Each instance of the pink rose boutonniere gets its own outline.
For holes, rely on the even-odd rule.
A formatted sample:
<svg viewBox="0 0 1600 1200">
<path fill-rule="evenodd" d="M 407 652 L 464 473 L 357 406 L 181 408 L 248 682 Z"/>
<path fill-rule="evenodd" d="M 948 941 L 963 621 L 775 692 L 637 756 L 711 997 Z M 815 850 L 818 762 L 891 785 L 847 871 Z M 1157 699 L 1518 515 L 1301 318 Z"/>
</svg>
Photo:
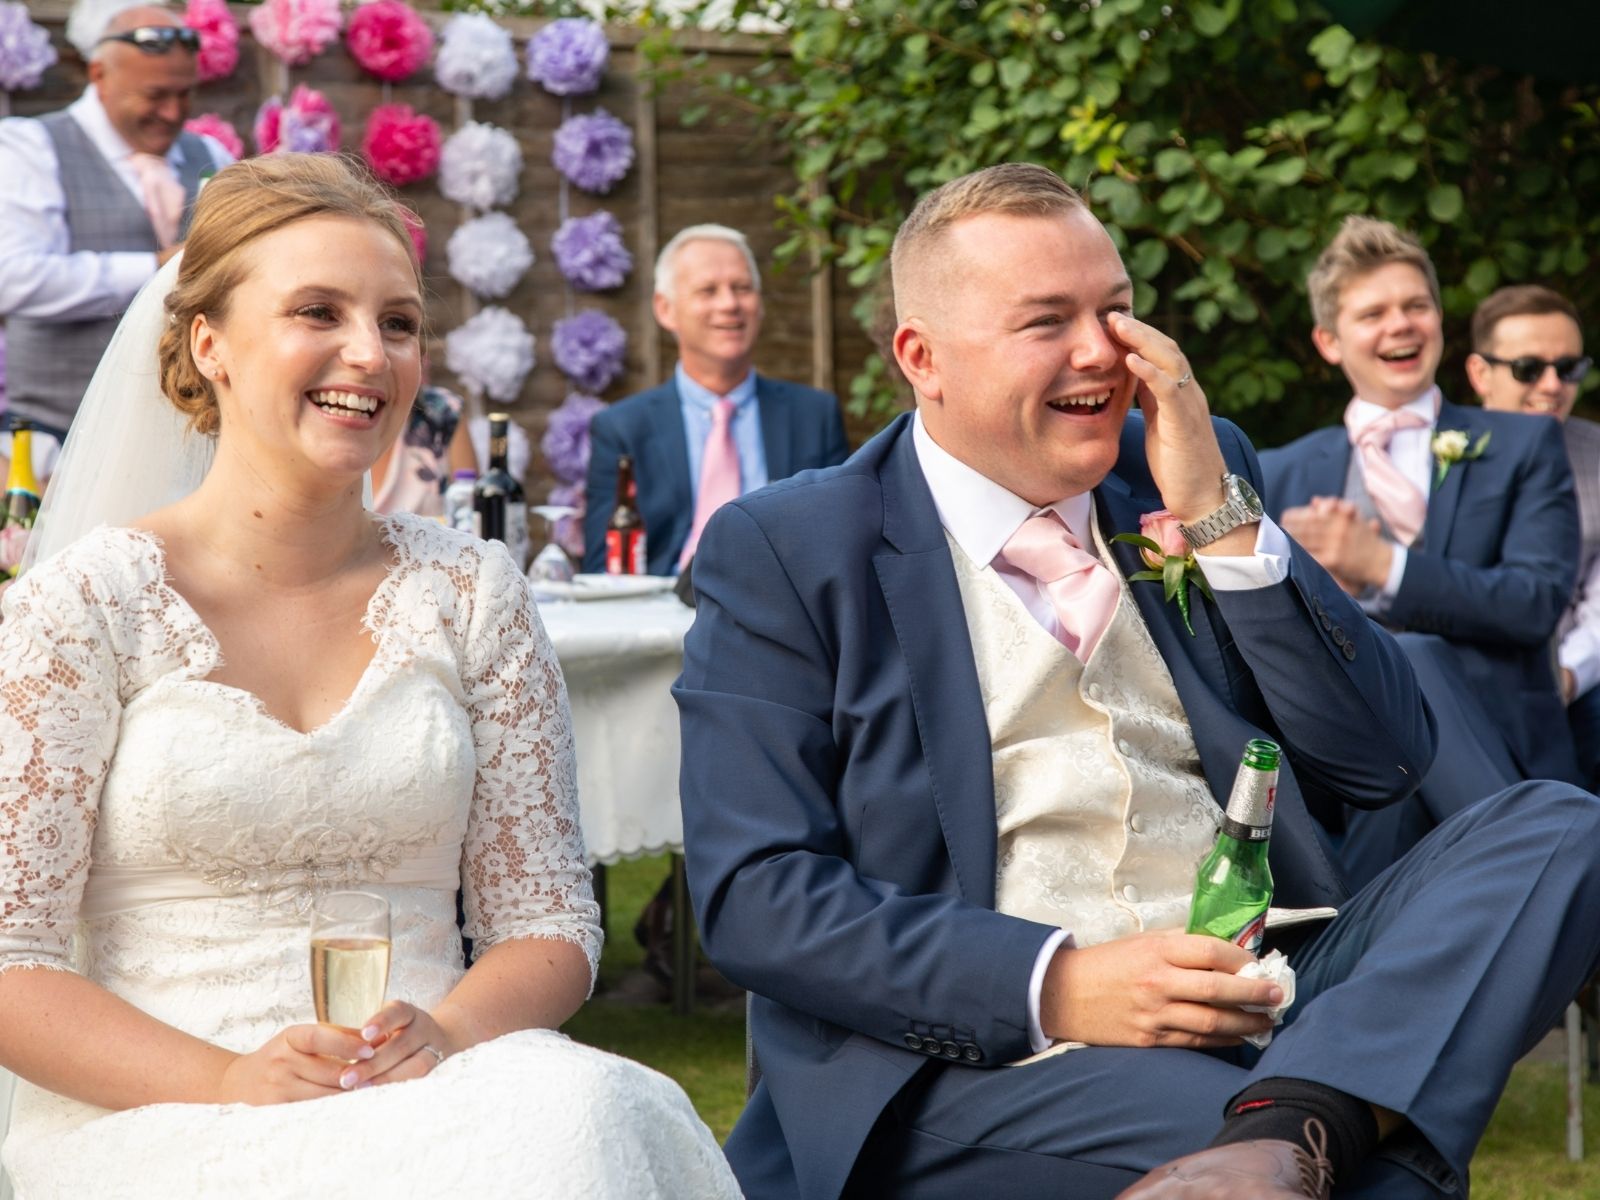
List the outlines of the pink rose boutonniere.
<svg viewBox="0 0 1600 1200">
<path fill-rule="evenodd" d="M 1140 515 L 1140 534 L 1120 533 L 1111 540 L 1137 546 L 1148 569 L 1129 575 L 1129 582 L 1157 581 L 1163 584 L 1166 601 L 1176 602 L 1187 632 L 1195 636 L 1190 614 L 1189 586 L 1197 587 L 1206 599 L 1215 599 L 1192 550 L 1182 535 L 1177 518 L 1166 509 Z"/>
</svg>

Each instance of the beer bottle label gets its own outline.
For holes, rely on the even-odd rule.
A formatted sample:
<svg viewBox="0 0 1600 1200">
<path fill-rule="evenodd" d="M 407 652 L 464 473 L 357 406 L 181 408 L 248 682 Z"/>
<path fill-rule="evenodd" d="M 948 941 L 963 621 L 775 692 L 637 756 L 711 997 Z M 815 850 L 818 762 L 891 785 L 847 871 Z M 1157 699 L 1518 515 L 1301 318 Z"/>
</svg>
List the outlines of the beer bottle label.
<svg viewBox="0 0 1600 1200">
<path fill-rule="evenodd" d="M 646 534 L 642 531 L 637 531 L 632 534 L 632 556 L 633 562 L 632 573 L 636 575 L 644 575 L 648 573 L 647 564 L 647 545 Z"/>
<path fill-rule="evenodd" d="M 1263 943 L 1266 918 L 1266 912 L 1262 911 L 1230 940 L 1253 955 L 1259 956 L 1260 950 Z"/>
<path fill-rule="evenodd" d="M 606 531 L 606 573 L 616 575 L 645 575 L 644 537 L 635 530 L 620 530 L 612 529 Z"/>
</svg>

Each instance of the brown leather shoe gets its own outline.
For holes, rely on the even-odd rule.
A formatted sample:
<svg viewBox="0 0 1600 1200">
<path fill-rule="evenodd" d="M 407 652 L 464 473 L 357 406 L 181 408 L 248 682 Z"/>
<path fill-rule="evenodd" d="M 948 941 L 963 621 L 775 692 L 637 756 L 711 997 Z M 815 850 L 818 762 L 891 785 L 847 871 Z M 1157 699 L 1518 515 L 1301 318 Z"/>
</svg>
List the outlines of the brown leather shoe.
<svg viewBox="0 0 1600 1200">
<path fill-rule="evenodd" d="M 1289 1141 L 1257 1140 L 1209 1148 L 1159 1167 L 1122 1194 L 1116 1200 L 1328 1200 L 1333 1182 L 1329 1162 L 1324 1156 L 1327 1136 L 1320 1121 L 1313 1118 L 1306 1123 L 1308 1139 L 1320 1152 L 1315 1156 Z"/>
</svg>

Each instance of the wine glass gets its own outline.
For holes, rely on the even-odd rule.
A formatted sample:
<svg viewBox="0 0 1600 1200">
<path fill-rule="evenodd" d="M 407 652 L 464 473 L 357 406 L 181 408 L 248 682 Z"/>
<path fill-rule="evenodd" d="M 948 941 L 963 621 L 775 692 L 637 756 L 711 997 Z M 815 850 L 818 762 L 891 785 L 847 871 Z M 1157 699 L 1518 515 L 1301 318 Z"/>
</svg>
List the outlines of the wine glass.
<svg viewBox="0 0 1600 1200">
<path fill-rule="evenodd" d="M 566 553 L 555 541 L 555 524 L 558 520 L 577 515 L 578 509 L 569 505 L 545 504 L 530 506 L 529 511 L 543 518 L 546 523 L 546 543 L 535 557 L 528 570 L 528 576 L 535 584 L 542 582 L 570 583 L 573 578 L 572 565 Z"/>
<path fill-rule="evenodd" d="M 391 947 L 389 902 L 382 896 L 357 891 L 329 892 L 317 898 L 311 910 L 310 941 L 311 975 L 314 1008 L 319 1022 L 353 1030 L 359 1029 L 382 1007 L 389 975 Z"/>
</svg>

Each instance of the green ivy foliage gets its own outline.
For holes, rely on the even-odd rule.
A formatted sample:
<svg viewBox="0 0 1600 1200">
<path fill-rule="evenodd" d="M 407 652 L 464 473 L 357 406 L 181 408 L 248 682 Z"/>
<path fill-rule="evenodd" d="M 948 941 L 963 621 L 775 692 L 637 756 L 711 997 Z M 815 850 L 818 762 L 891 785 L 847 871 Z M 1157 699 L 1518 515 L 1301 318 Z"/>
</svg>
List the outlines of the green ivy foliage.
<svg viewBox="0 0 1600 1200">
<path fill-rule="evenodd" d="M 1240 421 L 1262 445 L 1273 445 L 1336 418 L 1349 392 L 1312 348 L 1304 276 L 1347 213 L 1371 213 L 1418 232 L 1438 265 L 1447 317 L 1446 392 L 1464 397 L 1467 318 L 1477 301 L 1502 283 L 1540 280 L 1568 293 L 1586 314 L 1600 313 L 1600 273 L 1588 268 L 1600 228 L 1600 88 L 1557 85 L 1357 40 L 1310 0 L 1100 0 L 1024 3 L 1009 0 L 735 0 L 733 16 L 773 15 L 788 30 L 784 45 L 748 73 L 701 76 L 726 100 L 763 118 L 792 147 L 796 185 L 777 203 L 792 234 L 780 253 L 791 258 L 819 250 L 861 290 L 856 316 L 871 329 L 894 229 L 918 194 L 974 168 L 1011 159 L 1047 164 L 1084 192 L 1111 230 L 1137 286 L 1136 307 L 1186 346 L 1216 410 Z M 850 405 L 859 416 L 883 420 L 901 404 L 882 361 L 871 361 L 854 381 Z M 652 51 L 672 65 L 671 35 L 663 33 Z"/>
</svg>

